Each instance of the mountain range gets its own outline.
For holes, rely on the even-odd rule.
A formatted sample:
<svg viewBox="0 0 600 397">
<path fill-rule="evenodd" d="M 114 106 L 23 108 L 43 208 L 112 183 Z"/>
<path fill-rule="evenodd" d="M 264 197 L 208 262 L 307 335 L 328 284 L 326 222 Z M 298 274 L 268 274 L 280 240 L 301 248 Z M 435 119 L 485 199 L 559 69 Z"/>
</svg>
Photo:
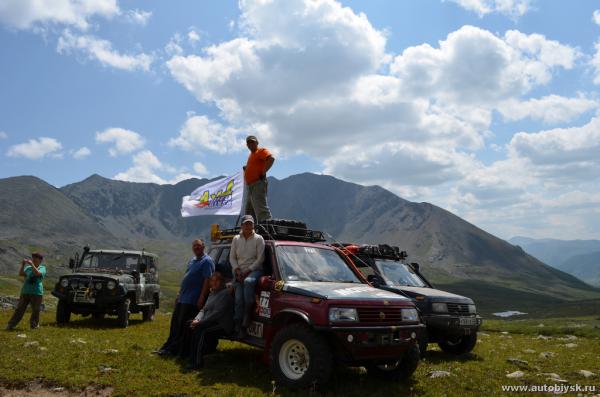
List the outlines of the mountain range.
<svg viewBox="0 0 600 397">
<path fill-rule="evenodd" d="M 600 291 L 565 273 L 543 263 L 519 247 L 494 236 L 451 213 L 432 204 L 409 202 L 378 186 L 364 186 L 343 181 L 330 176 L 305 173 L 281 179 L 269 178 L 269 203 L 275 218 L 302 219 L 312 228 L 325 231 L 337 241 L 364 243 L 386 243 L 396 245 L 409 252 L 410 260 L 420 262 L 424 273 L 433 282 L 443 288 L 473 297 L 485 311 L 503 310 L 545 311 L 554 306 L 582 300 L 600 299 Z M 35 177 L 27 176 L 0 179 L 0 272 L 14 271 L 20 257 L 37 247 L 49 253 L 49 263 L 64 263 L 66 257 L 86 243 L 98 248 L 144 248 L 155 251 L 160 255 L 163 269 L 181 269 L 189 253 L 189 242 L 196 237 L 208 237 L 211 223 L 233 226 L 236 217 L 204 217 L 182 218 L 180 214 L 181 198 L 203 184 L 208 183 L 209 179 L 190 179 L 174 185 L 163 185 L 117 181 L 93 175 L 87 179 L 58 189 Z"/>
<path fill-rule="evenodd" d="M 547 239 L 537 239 L 522 237 L 512 237 L 509 242 L 520 246 L 527 252 L 544 262 L 560 270 L 573 275 L 589 284 L 600 287 L 600 240 L 569 240 Z"/>
</svg>

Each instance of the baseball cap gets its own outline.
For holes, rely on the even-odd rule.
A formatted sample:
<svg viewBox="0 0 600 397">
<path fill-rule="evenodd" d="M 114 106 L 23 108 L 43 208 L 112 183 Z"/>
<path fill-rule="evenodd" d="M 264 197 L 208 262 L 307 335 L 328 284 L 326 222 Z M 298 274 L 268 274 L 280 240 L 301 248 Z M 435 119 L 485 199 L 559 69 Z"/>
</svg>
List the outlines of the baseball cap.
<svg viewBox="0 0 600 397">
<path fill-rule="evenodd" d="M 253 135 L 249 135 L 246 139 L 246 142 L 252 141 L 257 142 L 258 142 L 258 141 L 257 137 Z"/>
<path fill-rule="evenodd" d="M 254 219 L 252 215 L 245 215 L 242 217 L 241 224 L 247 223 L 245 222 L 250 222 L 254 224 Z"/>
</svg>

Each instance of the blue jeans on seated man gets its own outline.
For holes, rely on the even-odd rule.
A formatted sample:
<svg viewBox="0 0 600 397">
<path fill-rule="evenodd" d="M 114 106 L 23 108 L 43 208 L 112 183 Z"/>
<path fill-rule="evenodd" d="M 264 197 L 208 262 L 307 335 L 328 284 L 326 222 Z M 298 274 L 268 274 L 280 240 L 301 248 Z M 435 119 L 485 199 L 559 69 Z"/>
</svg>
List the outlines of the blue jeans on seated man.
<svg viewBox="0 0 600 397">
<path fill-rule="evenodd" d="M 236 280 L 233 285 L 235 289 L 235 300 L 234 321 L 237 327 L 241 326 L 247 328 L 250 322 L 250 312 L 255 302 L 255 295 L 256 285 L 258 281 L 263 274 L 263 270 L 257 270 L 251 272 L 244 280 L 241 284 Z"/>
</svg>

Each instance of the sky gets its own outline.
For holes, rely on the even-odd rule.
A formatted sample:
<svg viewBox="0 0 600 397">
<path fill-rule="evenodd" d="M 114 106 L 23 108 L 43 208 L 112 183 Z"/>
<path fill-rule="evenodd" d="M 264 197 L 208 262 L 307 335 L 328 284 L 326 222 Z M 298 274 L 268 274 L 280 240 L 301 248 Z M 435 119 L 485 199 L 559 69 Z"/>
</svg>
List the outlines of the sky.
<svg viewBox="0 0 600 397">
<path fill-rule="evenodd" d="M 110 178 L 137 182 L 174 183 L 192 177 L 213 177 L 237 173 L 248 155 L 243 139 L 253 133 L 278 159 L 270 174 L 278 178 L 304 172 L 322 173 L 365 185 L 380 185 L 408 200 L 436 204 L 505 239 L 517 235 L 540 238 L 600 239 L 600 4 L 596 1 L 486 0 L 283 0 L 199 1 L 71 0 L 2 0 L 0 7 L 0 178 L 33 174 L 58 187 L 81 180 L 95 173 Z"/>
</svg>

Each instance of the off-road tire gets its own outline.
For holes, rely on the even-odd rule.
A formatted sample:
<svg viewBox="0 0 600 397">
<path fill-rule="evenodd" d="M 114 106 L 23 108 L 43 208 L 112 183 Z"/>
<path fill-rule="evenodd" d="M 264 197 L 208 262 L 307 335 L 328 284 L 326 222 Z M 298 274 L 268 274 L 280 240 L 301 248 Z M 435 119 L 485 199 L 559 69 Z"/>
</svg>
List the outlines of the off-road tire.
<svg viewBox="0 0 600 397">
<path fill-rule="evenodd" d="M 326 340 L 309 326 L 302 323 L 294 323 L 282 329 L 275 335 L 269 355 L 270 367 L 271 371 L 274 376 L 277 385 L 282 385 L 291 389 L 301 389 L 325 385 L 331 376 L 333 365 L 333 360 L 331 350 Z M 289 378 L 282 367 L 286 367 L 282 348 L 298 342 L 303 345 L 308 353 L 308 366 L 303 373 L 297 378 Z M 289 357 L 288 362 L 292 361 Z"/>
<path fill-rule="evenodd" d="M 142 315 L 143 321 L 153 321 L 155 317 L 155 307 L 153 303 L 152 305 L 144 306 L 142 309 Z"/>
<path fill-rule="evenodd" d="M 468 353 L 472 351 L 476 345 L 477 339 L 477 333 L 473 333 L 471 334 L 462 336 L 458 340 L 454 341 L 444 340 L 438 343 L 439 346 L 445 353 L 455 355 L 462 355 Z"/>
<path fill-rule="evenodd" d="M 368 366 L 367 369 L 368 374 L 382 379 L 394 381 L 403 381 L 411 377 L 415 371 L 421 358 L 418 344 L 412 344 L 401 359 L 395 363 L 387 365 L 376 365 Z"/>
<path fill-rule="evenodd" d="M 60 325 L 61 324 L 65 324 L 69 323 L 71 315 L 70 307 L 69 306 L 67 301 L 63 300 L 59 300 L 56 311 L 56 323 Z"/>
<path fill-rule="evenodd" d="M 118 323 L 121 328 L 126 328 L 129 324 L 129 317 L 130 299 L 125 299 L 119 306 L 117 310 Z"/>
</svg>

